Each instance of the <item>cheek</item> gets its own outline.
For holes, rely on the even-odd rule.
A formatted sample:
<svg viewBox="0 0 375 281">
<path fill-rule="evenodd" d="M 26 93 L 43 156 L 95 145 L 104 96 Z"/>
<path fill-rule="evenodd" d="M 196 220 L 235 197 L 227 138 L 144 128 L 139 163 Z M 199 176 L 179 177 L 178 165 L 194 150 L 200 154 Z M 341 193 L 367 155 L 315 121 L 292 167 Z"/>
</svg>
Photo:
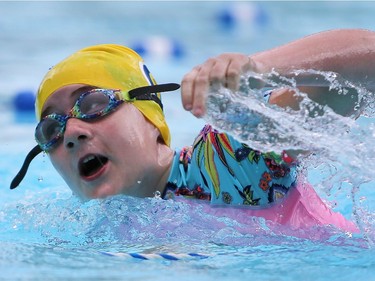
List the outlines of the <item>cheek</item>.
<svg viewBox="0 0 375 281">
<path fill-rule="evenodd" d="M 64 171 L 64 166 L 66 169 L 66 165 L 64 164 L 66 161 L 66 157 L 64 157 L 57 151 L 55 151 L 51 153 L 50 152 L 49 157 L 51 162 L 54 167 L 60 174 Z"/>
<path fill-rule="evenodd" d="M 62 177 L 69 186 L 71 186 L 72 182 L 72 176 L 73 174 L 71 170 L 70 169 L 70 165 L 68 164 L 67 157 L 60 154 L 60 153 L 56 151 L 49 155 L 49 156 L 52 164 L 56 170 Z"/>
<path fill-rule="evenodd" d="M 87 198 L 81 189 L 79 183 L 79 179 L 74 175 L 76 175 L 69 164 L 66 157 L 59 155 L 60 154 L 55 152 L 51 155 L 50 156 L 50 160 L 52 164 L 56 170 L 63 179 L 72 192 L 82 200 L 86 200 Z"/>
<path fill-rule="evenodd" d="M 124 120 L 124 122 L 113 122 L 111 127 L 109 128 L 109 132 L 115 132 L 116 136 L 118 136 L 119 145 L 123 148 L 130 147 L 138 147 L 144 149 L 150 146 L 154 146 L 158 139 L 160 135 L 159 131 L 154 125 L 147 121 L 140 111 L 130 104 L 129 104 L 116 116 L 117 120 Z"/>
</svg>

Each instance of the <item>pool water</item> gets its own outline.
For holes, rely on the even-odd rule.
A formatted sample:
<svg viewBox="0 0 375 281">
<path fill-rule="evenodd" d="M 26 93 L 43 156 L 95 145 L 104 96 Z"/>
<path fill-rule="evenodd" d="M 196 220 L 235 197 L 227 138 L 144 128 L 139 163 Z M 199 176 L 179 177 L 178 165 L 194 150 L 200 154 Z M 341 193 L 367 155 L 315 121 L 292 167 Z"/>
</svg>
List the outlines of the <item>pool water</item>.
<svg viewBox="0 0 375 281">
<path fill-rule="evenodd" d="M 199 202 L 162 200 L 158 198 L 144 199 L 118 196 L 104 200 L 93 200 L 84 204 L 72 196 L 66 185 L 52 167 L 46 155 L 39 155 L 31 165 L 24 182 L 16 190 L 10 191 L 9 184 L 20 167 L 25 155 L 35 144 L 33 140 L 34 118 L 32 113 L 12 107 L 13 98 L 21 91 L 35 91 L 43 75 L 53 64 L 74 51 L 87 45 L 107 42 L 138 46 L 143 44 L 147 66 L 159 82 L 178 82 L 189 69 L 211 56 L 228 51 L 250 53 L 273 47 L 312 33 L 334 28 L 360 28 L 375 29 L 373 21 L 375 2 L 323 2 L 242 2 L 236 6 L 231 2 L 0 2 L 0 33 L 2 45 L 0 55 L 0 108 L 2 112 L 0 142 L 0 247 L 0 280 L 244 280 L 375 280 L 375 196 L 373 178 L 356 186 L 354 179 L 365 179 L 372 167 L 373 135 L 363 133 L 368 139 L 362 142 L 368 146 L 367 154 L 353 155 L 363 160 L 363 171 L 353 170 L 348 175 L 348 169 L 337 165 L 333 167 L 345 171 L 329 179 L 330 165 L 310 166 L 309 178 L 321 196 L 337 211 L 357 222 L 362 231 L 357 234 L 341 232 L 332 227 L 317 227 L 307 230 L 274 225 L 261 219 L 247 216 L 237 210 L 212 208 Z M 166 114 L 173 135 L 172 146 L 177 147 L 189 144 L 205 122 L 194 118 L 181 109 L 179 93 L 175 92 L 163 95 Z M 372 118 L 358 120 L 360 125 L 371 133 Z M 231 8 L 236 12 L 233 21 L 229 21 Z M 333 181 L 333 185 L 328 189 L 323 185 Z"/>
</svg>

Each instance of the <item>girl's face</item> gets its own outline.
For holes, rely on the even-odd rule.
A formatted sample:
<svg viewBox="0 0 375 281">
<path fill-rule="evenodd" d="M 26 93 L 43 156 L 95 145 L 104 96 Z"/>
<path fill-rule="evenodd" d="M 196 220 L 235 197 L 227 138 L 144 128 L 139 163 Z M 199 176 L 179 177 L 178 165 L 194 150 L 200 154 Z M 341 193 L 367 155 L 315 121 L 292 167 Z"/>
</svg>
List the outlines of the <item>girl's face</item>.
<svg viewBox="0 0 375 281">
<path fill-rule="evenodd" d="M 85 121 L 75 118 L 68 119 L 65 132 L 55 147 L 49 151 L 51 162 L 75 194 L 84 199 L 101 198 L 111 195 L 123 194 L 141 197 L 152 196 L 156 190 L 162 191 L 166 182 L 173 156 L 173 151 L 163 143 L 157 128 L 147 121 L 134 105 L 124 102 L 114 111 L 95 120 Z M 62 114 L 68 114 L 79 96 L 84 92 L 90 89 L 87 85 L 75 84 L 73 85 L 65 86 L 54 92 L 47 100 L 42 111 L 42 116 L 53 113 Z"/>
</svg>

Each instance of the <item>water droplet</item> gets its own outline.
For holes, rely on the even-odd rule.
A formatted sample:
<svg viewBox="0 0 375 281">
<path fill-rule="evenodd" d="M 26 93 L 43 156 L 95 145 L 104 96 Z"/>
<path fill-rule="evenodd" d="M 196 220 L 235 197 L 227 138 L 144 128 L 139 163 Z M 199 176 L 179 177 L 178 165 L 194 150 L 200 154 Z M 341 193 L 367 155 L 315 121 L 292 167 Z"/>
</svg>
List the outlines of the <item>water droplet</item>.
<svg viewBox="0 0 375 281">
<path fill-rule="evenodd" d="M 368 199 L 364 196 L 361 196 L 359 200 L 360 203 L 362 203 Z"/>
<path fill-rule="evenodd" d="M 160 199 L 161 197 L 161 192 L 159 191 L 155 191 L 154 194 L 154 198 Z"/>
</svg>

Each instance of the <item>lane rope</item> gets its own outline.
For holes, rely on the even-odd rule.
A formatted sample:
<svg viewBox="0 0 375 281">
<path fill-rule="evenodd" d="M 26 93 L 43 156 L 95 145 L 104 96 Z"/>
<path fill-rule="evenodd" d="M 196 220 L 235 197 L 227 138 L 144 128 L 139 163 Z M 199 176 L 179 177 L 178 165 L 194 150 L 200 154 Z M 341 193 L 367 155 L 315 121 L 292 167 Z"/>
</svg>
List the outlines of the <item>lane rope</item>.
<svg viewBox="0 0 375 281">
<path fill-rule="evenodd" d="M 174 261 L 190 259 L 205 259 L 209 257 L 209 255 L 202 254 L 196 253 L 185 253 L 181 254 L 173 253 L 152 253 L 148 254 L 142 253 L 126 253 L 118 252 L 120 253 L 110 252 L 100 252 L 103 254 L 109 256 L 125 258 L 130 258 L 144 260 L 148 260 L 161 259 Z"/>
</svg>

